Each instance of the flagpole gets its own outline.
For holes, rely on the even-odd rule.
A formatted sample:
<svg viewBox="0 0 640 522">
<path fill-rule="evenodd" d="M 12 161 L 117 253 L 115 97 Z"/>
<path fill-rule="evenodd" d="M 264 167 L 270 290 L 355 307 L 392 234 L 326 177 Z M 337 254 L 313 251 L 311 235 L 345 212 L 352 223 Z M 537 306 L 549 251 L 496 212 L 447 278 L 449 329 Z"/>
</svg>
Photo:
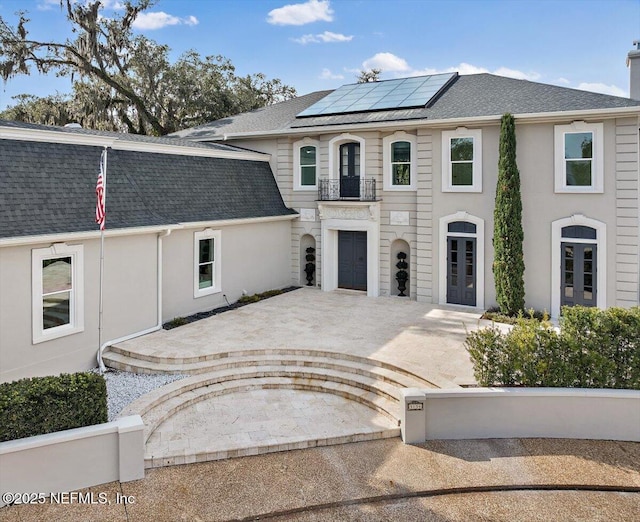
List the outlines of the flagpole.
<svg viewBox="0 0 640 522">
<path fill-rule="evenodd" d="M 99 329 L 98 356 L 99 368 L 102 373 L 106 370 L 101 356 L 103 319 L 103 291 L 104 269 L 104 222 L 100 227 L 101 229 L 100 259 L 99 304 L 99 320 L 98 331 Z M 105 147 L 101 157 L 101 163 L 103 190 L 103 199 L 106 207 L 107 175 L 107 147 Z M 106 221 L 106 217 L 102 218 Z"/>
</svg>

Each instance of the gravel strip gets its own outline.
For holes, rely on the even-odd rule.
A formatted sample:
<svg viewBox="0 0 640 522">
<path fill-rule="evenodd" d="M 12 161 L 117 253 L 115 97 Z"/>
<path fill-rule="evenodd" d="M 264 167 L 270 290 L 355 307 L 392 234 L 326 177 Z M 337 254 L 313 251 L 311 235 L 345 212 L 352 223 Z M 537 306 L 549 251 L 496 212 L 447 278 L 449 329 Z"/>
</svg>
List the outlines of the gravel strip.
<svg viewBox="0 0 640 522">
<path fill-rule="evenodd" d="M 142 396 L 160 387 L 180 379 L 187 377 L 187 375 L 179 374 L 138 374 L 122 371 L 108 369 L 103 375 L 106 381 L 108 400 L 108 420 L 111 421 L 116 419 L 122 410 L 132 402 Z M 93 369 L 93 373 L 99 373 L 99 369 Z"/>
</svg>

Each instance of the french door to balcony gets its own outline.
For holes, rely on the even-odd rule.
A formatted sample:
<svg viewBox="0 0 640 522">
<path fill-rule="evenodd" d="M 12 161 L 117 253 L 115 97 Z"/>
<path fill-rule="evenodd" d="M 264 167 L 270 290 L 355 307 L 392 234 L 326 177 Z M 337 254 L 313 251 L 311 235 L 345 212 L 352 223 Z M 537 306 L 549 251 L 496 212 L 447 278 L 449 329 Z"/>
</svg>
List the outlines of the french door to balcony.
<svg viewBox="0 0 640 522">
<path fill-rule="evenodd" d="M 351 142 L 340 145 L 340 198 L 360 198 L 360 144 Z"/>
</svg>

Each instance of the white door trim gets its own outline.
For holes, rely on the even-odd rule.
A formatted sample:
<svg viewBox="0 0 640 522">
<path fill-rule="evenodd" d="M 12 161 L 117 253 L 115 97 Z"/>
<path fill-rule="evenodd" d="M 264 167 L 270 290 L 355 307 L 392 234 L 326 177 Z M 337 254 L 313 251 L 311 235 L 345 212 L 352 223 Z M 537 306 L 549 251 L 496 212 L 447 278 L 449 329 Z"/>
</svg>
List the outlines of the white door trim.
<svg viewBox="0 0 640 522">
<path fill-rule="evenodd" d="M 447 250 L 448 224 L 457 221 L 466 221 L 476 225 L 476 234 L 453 234 L 451 235 L 474 237 L 476 238 L 477 251 L 476 256 L 476 306 L 471 308 L 485 308 L 485 250 L 484 246 L 485 242 L 484 219 L 472 215 L 465 211 L 459 211 L 457 212 L 440 218 L 439 223 L 439 276 L 438 280 L 439 290 L 439 304 L 447 304 Z"/>
<path fill-rule="evenodd" d="M 600 221 L 588 218 L 581 214 L 576 214 L 569 217 L 560 219 L 552 222 L 551 290 L 551 317 L 557 319 L 560 315 L 561 289 L 561 271 L 562 267 L 561 256 L 562 228 L 575 225 L 591 227 L 596 230 L 596 240 L 588 242 L 597 244 L 597 255 L 596 260 L 597 274 L 596 279 L 597 289 L 596 296 L 597 307 L 603 309 L 607 307 L 606 290 L 606 274 L 607 270 L 606 261 L 607 257 L 606 252 L 606 224 Z M 580 241 L 567 238 L 567 242 L 580 242 Z"/>
</svg>

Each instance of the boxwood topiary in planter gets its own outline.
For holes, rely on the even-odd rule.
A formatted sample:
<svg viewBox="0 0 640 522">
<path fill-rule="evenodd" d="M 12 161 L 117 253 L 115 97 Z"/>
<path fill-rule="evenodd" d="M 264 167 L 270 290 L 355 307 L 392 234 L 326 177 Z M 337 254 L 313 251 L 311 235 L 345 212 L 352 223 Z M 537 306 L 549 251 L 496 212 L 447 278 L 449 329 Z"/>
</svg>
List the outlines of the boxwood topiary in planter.
<svg viewBox="0 0 640 522">
<path fill-rule="evenodd" d="M 312 282 L 314 274 L 316 269 L 315 262 L 316 257 L 315 256 L 315 248 L 309 246 L 306 250 L 306 256 L 305 258 L 307 262 L 305 266 L 305 270 L 307 282 L 307 286 L 313 286 Z"/>
<path fill-rule="evenodd" d="M 396 279 L 398 283 L 399 296 L 405 297 L 407 295 L 403 292 L 406 290 L 406 284 L 408 280 L 408 273 L 406 269 L 408 268 L 408 264 L 405 260 L 407 256 L 405 252 L 400 252 L 396 255 L 399 260 L 396 264 L 396 268 L 400 269 L 396 274 Z"/>
</svg>

